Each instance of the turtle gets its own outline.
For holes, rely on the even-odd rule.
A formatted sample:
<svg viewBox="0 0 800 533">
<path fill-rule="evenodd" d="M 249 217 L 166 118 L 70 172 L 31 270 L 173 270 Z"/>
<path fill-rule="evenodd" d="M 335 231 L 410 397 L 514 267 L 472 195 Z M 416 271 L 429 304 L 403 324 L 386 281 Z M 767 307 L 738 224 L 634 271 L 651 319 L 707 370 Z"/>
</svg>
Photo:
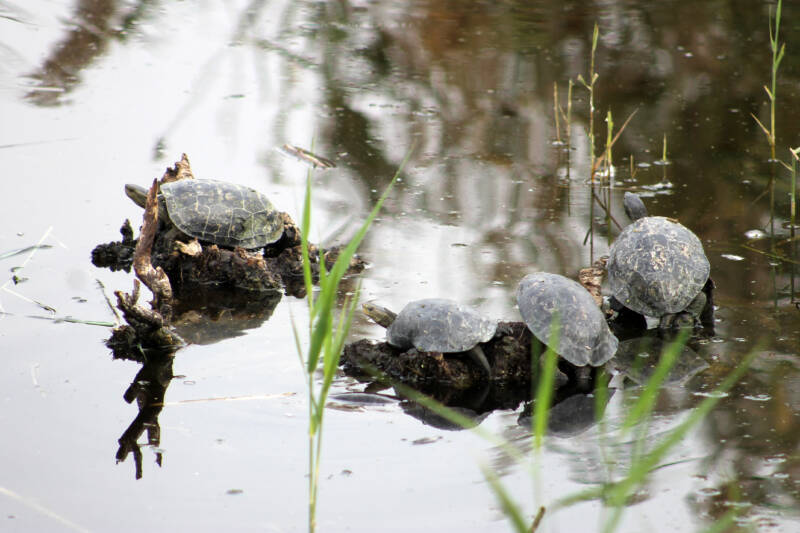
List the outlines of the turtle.
<svg viewBox="0 0 800 533">
<path fill-rule="evenodd" d="M 588 291 L 577 282 L 557 274 L 540 272 L 525 276 L 520 282 L 517 289 L 517 302 L 520 313 L 525 323 L 534 336 L 552 349 L 565 360 L 577 367 L 600 366 L 613 357 L 618 345 L 618 340 L 610 330 L 600 309 Z M 555 315 L 558 315 L 558 345 L 554 346 L 549 343 Z"/>
<path fill-rule="evenodd" d="M 668 328 L 674 324 L 683 325 L 687 317 L 692 325 L 705 306 L 707 299 L 703 289 L 710 276 L 710 265 L 700 240 L 693 232 L 673 219 L 657 216 L 648 216 L 647 210 L 638 195 L 626 191 L 623 202 L 626 212 L 633 222 L 622 231 L 610 248 L 606 267 L 611 292 L 615 299 L 625 307 L 642 315 L 657 318 L 661 328 Z"/>
<path fill-rule="evenodd" d="M 204 179 L 185 179 L 159 184 L 159 219 L 170 222 L 180 231 L 192 237 L 224 247 L 251 249 L 260 248 L 277 241 L 283 235 L 283 218 L 266 196 L 252 188 L 224 181 Z M 125 193 L 138 205 L 144 207 L 147 194 L 146 188 L 132 184 L 126 184 Z"/>
<path fill-rule="evenodd" d="M 497 329 L 497 322 L 483 316 L 473 309 L 449 299 L 432 298 L 413 301 L 409 303 L 397 314 L 386 308 L 373 303 L 366 303 L 362 305 L 363 312 L 379 325 L 387 328 L 386 337 L 388 344 L 402 350 L 416 349 L 421 352 L 438 352 L 444 354 L 463 354 L 471 359 L 483 369 L 487 374 L 491 375 L 491 368 L 479 344 L 491 340 L 494 336 Z"/>
</svg>

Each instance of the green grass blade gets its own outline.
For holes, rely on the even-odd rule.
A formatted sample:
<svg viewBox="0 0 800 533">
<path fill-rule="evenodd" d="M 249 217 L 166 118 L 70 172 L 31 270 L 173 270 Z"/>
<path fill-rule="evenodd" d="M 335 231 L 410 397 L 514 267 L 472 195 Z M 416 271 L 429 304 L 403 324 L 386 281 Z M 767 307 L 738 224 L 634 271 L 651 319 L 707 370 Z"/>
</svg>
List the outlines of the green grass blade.
<svg viewBox="0 0 800 533">
<path fill-rule="evenodd" d="M 345 302 L 345 306 L 340 315 L 340 323 L 332 342 L 330 352 L 326 354 L 324 363 L 324 374 L 323 385 L 320 394 L 323 404 L 327 396 L 329 390 L 337 371 L 347 333 L 350 329 L 356 306 L 358 302 L 360 293 L 360 287 L 358 287 L 349 302 Z"/>
<path fill-rule="evenodd" d="M 759 351 L 755 350 L 751 353 L 732 371 L 728 375 L 718 387 L 696 407 L 682 423 L 668 433 L 666 437 L 647 455 L 638 463 L 632 467 L 628 475 L 623 479 L 615 483 L 611 483 L 570 494 L 555 501 L 549 508 L 553 509 L 569 507 L 579 502 L 603 498 L 610 505 L 622 505 L 635 487 L 640 486 L 647 475 L 658 467 L 660 462 L 672 448 L 682 440 L 691 428 L 704 419 L 736 382 L 738 382 L 747 370 Z"/>
<path fill-rule="evenodd" d="M 780 64 L 784 56 L 785 52 L 785 42 L 781 47 L 781 48 L 776 58 L 773 67 L 773 71 L 777 71 Z"/>
<path fill-rule="evenodd" d="M 540 378 L 536 393 L 533 416 L 534 416 L 533 427 L 533 441 L 535 450 L 540 450 L 546 430 L 553 393 L 553 386 L 556 366 L 556 362 L 558 357 L 552 346 L 559 346 L 560 336 L 560 321 L 558 313 L 554 313 L 551 328 L 548 346 L 544 354 L 544 368 Z"/>
<path fill-rule="evenodd" d="M 651 413 L 656 399 L 659 395 L 661 386 L 667 378 L 688 338 L 688 330 L 683 329 L 678 336 L 662 353 L 657 366 L 654 372 L 643 389 L 639 398 L 629 411 L 623 423 L 623 432 L 627 431 Z"/>
<path fill-rule="evenodd" d="M 529 533 L 530 530 L 523 516 L 520 508 L 514 502 L 494 471 L 484 465 L 481 465 L 482 473 L 492 489 L 500 504 L 504 514 L 509 520 L 513 526 L 514 531 L 518 533 Z"/>
<path fill-rule="evenodd" d="M 306 181 L 306 189 L 304 197 L 304 204 L 301 225 L 301 248 L 304 280 L 306 292 L 311 318 L 313 318 L 313 284 L 308 247 L 309 243 L 308 237 L 309 237 L 311 217 L 311 172 L 308 171 Z"/>
<path fill-rule="evenodd" d="M 753 352 L 735 369 L 729 374 L 710 396 L 705 398 L 691 413 L 686 420 L 669 433 L 654 449 L 637 464 L 633 466 L 629 475 L 609 490 L 608 500 L 611 505 L 622 505 L 636 486 L 640 485 L 649 472 L 655 469 L 659 463 L 668 452 L 672 448 L 684 438 L 690 429 L 703 419 L 716 405 L 719 401 L 742 376 L 749 367 L 757 352 Z"/>
<path fill-rule="evenodd" d="M 311 338 L 307 360 L 307 371 L 310 375 L 314 372 L 318 365 L 325 339 L 331 335 L 332 327 L 332 319 L 331 315 L 335 291 L 322 289 L 314 305 L 316 316 L 312 324 L 311 333 Z"/>
</svg>

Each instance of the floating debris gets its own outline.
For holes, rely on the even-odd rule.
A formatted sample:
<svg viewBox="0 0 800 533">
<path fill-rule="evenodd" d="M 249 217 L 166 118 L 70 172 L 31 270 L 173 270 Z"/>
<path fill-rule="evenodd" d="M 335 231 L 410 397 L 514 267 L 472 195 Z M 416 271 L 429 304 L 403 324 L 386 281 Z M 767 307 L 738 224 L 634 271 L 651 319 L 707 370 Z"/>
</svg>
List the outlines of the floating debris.
<svg viewBox="0 0 800 533">
<path fill-rule="evenodd" d="M 647 185 L 642 186 L 642 189 L 650 191 L 658 192 L 660 191 L 667 192 L 671 191 L 674 187 L 673 183 L 667 181 L 663 181 L 655 184 Z M 660 162 L 655 162 L 653 164 L 655 165 L 664 164 Z"/>
<path fill-rule="evenodd" d="M 336 164 L 331 160 L 325 157 L 313 153 L 302 148 L 291 145 L 287 143 L 276 149 L 280 152 L 284 154 L 295 158 L 311 165 L 315 168 L 319 167 L 323 169 L 335 168 Z"/>
<path fill-rule="evenodd" d="M 721 254 L 721 258 L 727 259 L 731 261 L 743 261 L 745 258 L 741 256 L 732 254 Z"/>
<path fill-rule="evenodd" d="M 767 233 L 759 229 L 754 229 L 746 232 L 744 234 L 747 239 L 753 240 L 757 240 L 765 238 L 768 236 Z"/>
<path fill-rule="evenodd" d="M 6 252 L 0 253 L 0 259 L 4 259 L 30 252 L 40 249 L 48 249 L 52 248 L 52 245 L 42 244 L 37 244 L 18 249 L 12 250 Z"/>
</svg>

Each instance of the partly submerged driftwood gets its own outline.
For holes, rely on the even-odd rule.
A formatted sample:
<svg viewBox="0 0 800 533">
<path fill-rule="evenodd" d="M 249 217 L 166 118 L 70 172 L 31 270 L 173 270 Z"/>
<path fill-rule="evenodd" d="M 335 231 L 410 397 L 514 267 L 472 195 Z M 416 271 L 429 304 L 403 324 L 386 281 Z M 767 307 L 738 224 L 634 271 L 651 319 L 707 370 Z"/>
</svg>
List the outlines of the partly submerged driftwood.
<svg viewBox="0 0 800 533">
<path fill-rule="evenodd" d="M 211 291 L 222 291 L 232 294 L 242 294 L 244 298 L 232 298 L 231 316 L 236 316 L 236 302 L 246 302 L 248 317 L 256 316 L 263 320 L 269 317 L 282 292 L 299 297 L 306 295 L 303 277 L 301 231 L 287 213 L 280 213 L 285 231 L 277 241 L 259 249 L 226 248 L 189 238 L 164 221 L 159 221 L 158 189 L 161 184 L 186 179 L 194 179 L 188 158 L 185 154 L 149 189 L 139 239 L 135 241 L 128 221 L 121 227 L 122 241 L 99 245 L 92 251 L 92 260 L 98 266 L 127 271 L 133 266 L 137 277 L 132 294 L 117 292 L 118 306 L 123 312 L 127 325 L 117 328 L 108 344 L 122 350 L 134 350 L 179 345 L 183 340 L 169 328 L 173 323 L 173 310 L 177 308 L 190 313 L 193 302 L 203 302 L 202 294 Z M 155 294 L 149 309 L 138 303 L 139 279 Z M 309 249 L 312 273 L 316 280 L 319 271 L 320 249 L 311 243 Z M 366 262 L 355 256 L 350 264 L 349 273 L 362 271 Z M 328 267 L 332 266 L 339 250 L 331 249 L 322 256 Z M 262 313 L 253 309 L 253 303 L 267 306 Z"/>
</svg>

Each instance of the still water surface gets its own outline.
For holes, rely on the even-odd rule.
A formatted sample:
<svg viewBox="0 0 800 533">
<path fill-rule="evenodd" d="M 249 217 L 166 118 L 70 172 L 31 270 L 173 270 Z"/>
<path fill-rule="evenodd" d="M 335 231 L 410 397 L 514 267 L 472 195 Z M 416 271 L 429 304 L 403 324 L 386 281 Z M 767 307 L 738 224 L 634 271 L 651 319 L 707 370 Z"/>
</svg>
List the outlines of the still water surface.
<svg viewBox="0 0 800 533">
<path fill-rule="evenodd" d="M 569 152 L 553 143 L 566 135 L 564 120 L 554 129 L 553 85 L 565 109 L 568 81 L 588 76 L 592 29 L 597 22 L 596 147 L 603 147 L 607 111 L 618 128 L 633 111 L 637 112 L 614 147 L 613 216 L 622 221 L 621 192 L 637 189 L 655 214 L 678 218 L 703 240 L 717 287 L 716 336 L 696 345 L 703 366 L 696 374 L 665 388 L 648 429 L 654 438 L 675 427 L 749 351 L 759 352 L 751 369 L 725 400 L 677 447 L 624 514 L 620 531 L 698 531 L 731 508 L 739 508 L 738 526 L 761 531 L 796 531 L 800 524 L 800 312 L 792 303 L 788 236 L 789 180 L 782 170 L 770 195 L 769 148 L 751 113 L 768 123 L 769 42 L 767 2 L 513 2 L 401 1 L 379 2 L 212 1 L 166 2 L 33 0 L 0 4 L 0 157 L 4 193 L 0 198 L 0 253 L 39 243 L 53 246 L 2 261 L 0 348 L 6 368 L 0 377 L 0 529 L 4 531 L 298 531 L 306 528 L 306 392 L 291 333 L 291 319 L 304 328 L 305 302 L 284 295 L 270 319 L 177 352 L 160 416 L 160 444 L 142 447 L 142 472 L 137 481 L 133 455 L 116 465 L 117 440 L 139 412 L 121 398 L 139 369 L 131 362 L 113 361 L 103 343 L 110 329 L 55 319 L 114 321 L 97 280 L 108 292 L 131 289 L 132 275 L 96 269 L 88 259 L 94 245 L 115 239 L 125 217 L 137 226 L 141 212 L 122 194 L 125 182 L 147 184 L 186 152 L 198 177 L 225 178 L 263 190 L 277 206 L 299 219 L 306 167 L 274 150 L 285 143 L 309 147 L 336 160 L 337 169 L 314 172 L 314 240 L 331 245 L 350 238 L 412 144 L 413 156 L 360 252 L 373 266 L 363 275 L 363 297 L 398 309 L 412 299 L 439 295 L 467 302 L 498 319 L 517 319 L 513 290 L 524 275 L 541 269 L 571 277 L 608 249 L 604 219 L 589 200 L 588 92 L 574 86 Z M 608 479 L 607 458 L 623 469 L 635 443 L 612 439 L 635 390 L 612 395 L 608 409 L 611 444 L 592 426 L 578 436 L 548 438 L 538 479 L 472 433 L 437 429 L 407 415 L 396 402 L 328 410 L 318 520 L 321 531 L 506 531 L 509 527 L 478 466 L 490 465 L 527 511 Z M 781 33 L 788 49 L 778 74 L 777 157 L 789 162 L 788 147 L 800 143 L 800 33 L 795 2 L 786 3 Z M 597 530 L 609 512 L 596 501 L 548 515 L 542 531 Z M 525 447 L 529 441 L 518 422 L 521 408 L 487 415 L 480 426 Z M 382 330 L 359 316 L 351 338 L 382 338 Z M 363 387 L 342 376 L 334 395 Z M 668 165 L 658 165 L 666 135 Z M 594 245 L 583 243 L 591 225 Z"/>
</svg>

